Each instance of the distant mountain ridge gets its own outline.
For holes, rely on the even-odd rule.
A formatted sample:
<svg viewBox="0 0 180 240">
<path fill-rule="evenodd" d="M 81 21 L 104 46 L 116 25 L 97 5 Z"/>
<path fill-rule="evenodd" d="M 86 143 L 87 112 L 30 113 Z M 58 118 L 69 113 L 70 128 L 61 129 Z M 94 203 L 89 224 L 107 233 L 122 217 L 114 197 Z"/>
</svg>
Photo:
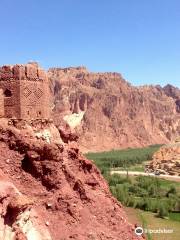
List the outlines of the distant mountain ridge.
<svg viewBox="0 0 180 240">
<path fill-rule="evenodd" d="M 120 73 L 94 73 L 90 72 L 84 67 L 71 67 L 67 68 L 52 68 L 48 70 L 48 75 L 50 80 L 50 84 L 52 96 L 53 108 L 53 117 L 56 123 L 63 117 L 75 130 L 79 135 L 79 143 L 82 151 L 101 151 L 120 148 L 142 146 L 159 143 L 168 143 L 180 134 L 180 89 L 170 85 L 164 87 L 158 86 L 147 86 L 136 87 L 125 81 Z"/>
</svg>

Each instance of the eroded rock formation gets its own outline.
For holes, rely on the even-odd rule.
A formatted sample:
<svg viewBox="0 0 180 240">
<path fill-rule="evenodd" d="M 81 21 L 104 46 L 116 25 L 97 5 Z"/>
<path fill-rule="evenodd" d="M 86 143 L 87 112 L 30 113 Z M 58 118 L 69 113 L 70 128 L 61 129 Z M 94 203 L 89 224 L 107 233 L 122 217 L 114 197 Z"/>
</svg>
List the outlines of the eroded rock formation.
<svg viewBox="0 0 180 240">
<path fill-rule="evenodd" d="M 127 239 L 129 240 L 142 239 L 134 234 L 134 227 L 129 223 L 121 205 L 117 200 L 112 197 L 106 182 L 102 177 L 99 171 L 92 162 L 84 158 L 80 152 L 75 142 L 76 138 L 75 134 L 70 132 L 66 124 L 58 130 L 50 120 L 23 121 L 2 119 L 0 121 L 0 232 L 0 239 L 11 240 L 66 240 L 70 239 L 83 240 L 90 240 L 94 239 L 101 240 L 112 240 Z"/>
<path fill-rule="evenodd" d="M 158 143 L 168 143 L 180 134 L 180 113 L 179 108 L 180 90 L 169 85 L 163 88 L 159 86 L 150 86 L 134 87 L 124 80 L 120 74 L 116 73 L 92 73 L 82 66 L 78 68 L 55 68 L 49 69 L 48 73 L 51 83 L 51 90 L 53 97 L 54 108 L 53 109 L 54 119 L 56 123 L 63 118 L 79 135 L 79 143 L 83 151 L 98 151 L 129 147 L 141 146 Z"/>
<path fill-rule="evenodd" d="M 154 154 L 153 159 L 146 167 L 146 170 L 149 172 L 158 172 L 162 174 L 173 175 L 175 175 L 180 176 L 180 140 L 178 143 L 178 141 L 174 143 L 173 143 L 163 146 Z"/>
</svg>

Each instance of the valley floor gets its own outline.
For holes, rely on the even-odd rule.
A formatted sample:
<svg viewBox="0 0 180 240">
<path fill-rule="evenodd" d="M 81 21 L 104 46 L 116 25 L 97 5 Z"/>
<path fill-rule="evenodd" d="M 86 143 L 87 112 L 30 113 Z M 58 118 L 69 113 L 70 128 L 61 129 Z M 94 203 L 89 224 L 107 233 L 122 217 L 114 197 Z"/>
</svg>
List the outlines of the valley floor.
<svg viewBox="0 0 180 240">
<path fill-rule="evenodd" d="M 175 181 L 180 182 L 180 177 L 178 176 L 164 175 L 162 174 L 157 176 L 153 173 L 149 173 L 137 171 L 128 171 L 128 175 L 137 176 L 141 175 L 144 176 L 151 176 L 161 178 L 168 180 L 171 180 Z M 126 175 L 127 173 L 127 171 L 123 171 L 114 169 L 112 171 L 111 169 L 111 174 L 115 174 Z"/>
<path fill-rule="evenodd" d="M 131 208 L 127 207 L 124 207 L 125 210 L 128 217 L 129 221 L 133 223 L 143 227 L 144 224 L 144 228 L 153 230 L 160 229 L 168 229 L 173 230 L 173 233 L 158 233 L 150 234 L 147 236 L 146 236 L 148 240 L 179 240 L 180 232 L 180 222 L 169 219 L 164 219 L 158 218 L 157 219 L 156 214 L 138 209 Z"/>
<path fill-rule="evenodd" d="M 90 153 L 86 154 L 87 158 L 92 159 L 99 168 L 106 179 L 114 196 L 123 204 L 127 215 L 130 222 L 149 230 L 170 230 L 172 233 L 153 233 L 146 235 L 146 240 L 180 240 L 180 211 L 179 207 L 180 195 L 180 176 L 157 174 L 145 172 L 146 166 L 151 160 L 154 154 L 160 147 L 160 145 L 154 145 L 145 148 L 127 149 L 96 153 Z"/>
</svg>

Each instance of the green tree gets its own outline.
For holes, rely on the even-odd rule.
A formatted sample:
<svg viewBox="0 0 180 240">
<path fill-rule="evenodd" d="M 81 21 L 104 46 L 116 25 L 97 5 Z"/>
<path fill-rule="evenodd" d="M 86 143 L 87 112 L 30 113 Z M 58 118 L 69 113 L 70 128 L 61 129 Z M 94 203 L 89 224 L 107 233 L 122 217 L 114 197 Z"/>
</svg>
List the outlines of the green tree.
<svg viewBox="0 0 180 240">
<path fill-rule="evenodd" d="M 166 204 L 165 203 L 161 203 L 158 208 L 158 215 L 157 216 L 161 218 L 164 218 L 168 216 L 169 214 L 168 208 Z"/>
</svg>

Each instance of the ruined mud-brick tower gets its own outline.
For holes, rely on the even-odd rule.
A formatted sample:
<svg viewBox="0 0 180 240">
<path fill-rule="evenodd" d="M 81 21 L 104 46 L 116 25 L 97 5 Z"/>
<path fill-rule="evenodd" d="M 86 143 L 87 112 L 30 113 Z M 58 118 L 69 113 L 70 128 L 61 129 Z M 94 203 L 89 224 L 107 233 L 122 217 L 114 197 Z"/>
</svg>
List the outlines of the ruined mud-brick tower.
<svg viewBox="0 0 180 240">
<path fill-rule="evenodd" d="M 46 73 L 39 67 L 37 63 L 29 63 L 25 65 L 4 66 L 0 67 L 0 112 L 0 117 L 12 118 L 23 119 L 38 119 L 49 118 L 49 108 L 50 110 L 49 101 L 49 92 L 48 79 Z"/>
</svg>

